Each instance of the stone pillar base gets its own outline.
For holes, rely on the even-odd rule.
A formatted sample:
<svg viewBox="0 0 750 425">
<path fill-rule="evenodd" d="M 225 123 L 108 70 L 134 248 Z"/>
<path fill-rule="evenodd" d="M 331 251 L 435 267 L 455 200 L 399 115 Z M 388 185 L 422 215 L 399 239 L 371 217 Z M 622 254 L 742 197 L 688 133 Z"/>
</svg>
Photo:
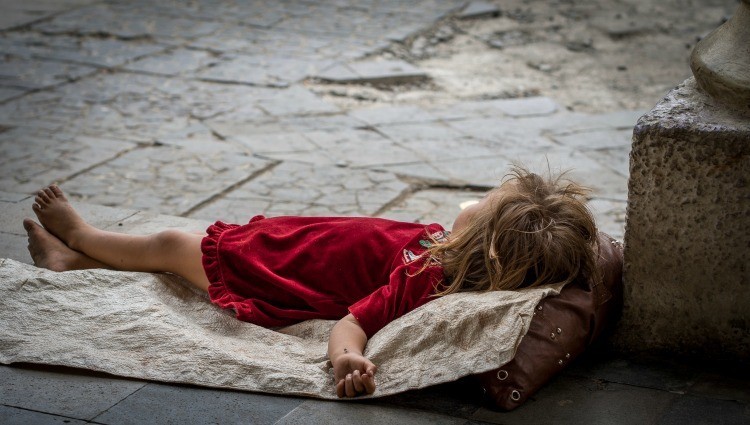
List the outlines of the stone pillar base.
<svg viewBox="0 0 750 425">
<path fill-rule="evenodd" d="M 690 78 L 669 93 L 652 111 L 641 117 L 635 128 L 630 163 L 629 197 L 625 238 L 624 283 L 625 287 L 623 316 L 611 342 L 618 348 L 630 351 L 651 351 L 750 360 L 750 120 L 718 104 L 698 88 L 694 79 Z"/>
</svg>

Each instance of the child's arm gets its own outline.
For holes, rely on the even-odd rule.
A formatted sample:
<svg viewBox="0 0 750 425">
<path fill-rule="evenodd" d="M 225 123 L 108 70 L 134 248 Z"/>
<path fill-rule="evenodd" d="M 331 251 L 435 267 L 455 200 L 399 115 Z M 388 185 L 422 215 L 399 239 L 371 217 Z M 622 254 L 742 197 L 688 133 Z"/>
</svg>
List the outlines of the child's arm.
<svg viewBox="0 0 750 425">
<path fill-rule="evenodd" d="M 328 354 L 334 369 L 334 377 L 336 384 L 336 390 L 338 397 L 354 397 L 363 393 L 372 394 L 375 390 L 374 375 L 377 369 L 375 365 L 361 354 L 367 342 L 367 336 L 354 316 L 349 314 L 338 322 L 333 328 L 329 337 Z"/>
</svg>

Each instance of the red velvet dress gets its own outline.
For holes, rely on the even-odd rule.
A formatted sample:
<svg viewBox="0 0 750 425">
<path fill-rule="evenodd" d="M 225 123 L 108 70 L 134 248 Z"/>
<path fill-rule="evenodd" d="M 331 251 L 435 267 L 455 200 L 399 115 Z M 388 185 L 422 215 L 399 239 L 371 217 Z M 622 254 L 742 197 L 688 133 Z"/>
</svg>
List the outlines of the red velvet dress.
<svg viewBox="0 0 750 425">
<path fill-rule="evenodd" d="M 210 283 L 208 291 L 212 302 L 223 308 L 235 310 L 238 319 L 267 327 L 285 326 L 308 319 L 339 319 L 351 312 L 369 337 L 391 321 L 431 300 L 437 286 L 443 282 L 443 269 L 438 266 L 431 266 L 420 272 L 425 260 L 419 256 L 431 242 L 430 235 L 439 240 L 447 234 L 439 224 L 427 225 L 364 217 L 285 217 L 267 218 L 257 215 L 246 226 L 217 222 L 208 228 L 208 235 L 202 240 L 203 265 Z"/>
</svg>

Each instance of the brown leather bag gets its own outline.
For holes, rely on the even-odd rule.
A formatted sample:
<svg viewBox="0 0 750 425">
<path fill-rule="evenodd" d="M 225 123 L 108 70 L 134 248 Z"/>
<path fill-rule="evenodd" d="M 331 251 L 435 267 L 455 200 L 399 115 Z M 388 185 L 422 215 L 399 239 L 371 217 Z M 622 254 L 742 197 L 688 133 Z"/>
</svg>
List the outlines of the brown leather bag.
<svg viewBox="0 0 750 425">
<path fill-rule="evenodd" d="M 623 254 L 622 245 L 604 233 L 599 233 L 598 238 L 599 255 L 598 264 L 602 273 L 602 282 L 580 279 L 565 286 L 558 295 L 543 299 L 537 306 L 528 332 L 522 340 L 513 359 L 498 369 L 475 375 L 485 392 L 485 397 L 496 407 L 503 410 L 511 410 L 518 407 L 587 348 L 602 332 L 604 328 L 616 321 L 622 306 L 622 276 Z"/>
</svg>

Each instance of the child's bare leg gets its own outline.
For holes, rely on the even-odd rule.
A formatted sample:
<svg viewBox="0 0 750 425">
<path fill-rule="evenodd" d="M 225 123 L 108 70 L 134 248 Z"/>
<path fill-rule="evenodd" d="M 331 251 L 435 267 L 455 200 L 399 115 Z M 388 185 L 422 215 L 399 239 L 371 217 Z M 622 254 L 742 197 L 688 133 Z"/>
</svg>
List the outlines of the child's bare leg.
<svg viewBox="0 0 750 425">
<path fill-rule="evenodd" d="M 41 223 L 51 234 L 56 236 L 70 248 L 83 253 L 95 260 L 117 270 L 153 272 L 170 272 L 182 276 L 202 290 L 207 290 L 209 283 L 202 266 L 202 253 L 200 247 L 202 236 L 175 230 L 169 230 L 150 235 L 130 235 L 100 230 L 85 222 L 78 214 L 58 187 L 53 185 L 40 191 L 37 195 L 33 209 Z"/>
<path fill-rule="evenodd" d="M 30 219 L 24 219 L 23 224 L 28 236 L 28 250 L 36 266 L 46 268 L 55 271 L 62 271 L 86 269 L 101 268 L 109 268 L 108 266 L 89 257 L 82 253 L 73 250 L 63 243 L 63 242 Z"/>
</svg>

